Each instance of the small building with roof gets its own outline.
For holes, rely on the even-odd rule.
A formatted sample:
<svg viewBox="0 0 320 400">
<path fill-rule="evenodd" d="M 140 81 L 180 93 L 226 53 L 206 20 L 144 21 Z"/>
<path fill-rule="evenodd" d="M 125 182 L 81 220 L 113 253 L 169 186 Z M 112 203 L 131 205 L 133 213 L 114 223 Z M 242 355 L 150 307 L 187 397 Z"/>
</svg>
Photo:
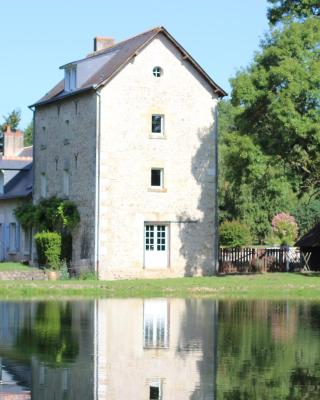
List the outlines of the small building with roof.
<svg viewBox="0 0 320 400">
<path fill-rule="evenodd" d="M 307 263 L 310 270 L 316 271 L 320 271 L 320 223 L 318 223 L 310 230 L 304 235 L 296 242 L 295 246 L 300 248 L 300 250 L 304 257 L 305 263 Z"/>
<path fill-rule="evenodd" d="M 32 243 L 30 230 L 24 230 L 17 221 L 14 214 L 14 209 L 24 201 L 31 201 L 32 195 L 33 173 L 32 174 L 33 150 L 32 146 L 24 147 L 23 142 L 23 132 L 18 130 L 12 130 L 9 125 L 3 135 L 3 148 L 0 157 L 0 261 L 15 261 L 30 260 Z"/>
</svg>

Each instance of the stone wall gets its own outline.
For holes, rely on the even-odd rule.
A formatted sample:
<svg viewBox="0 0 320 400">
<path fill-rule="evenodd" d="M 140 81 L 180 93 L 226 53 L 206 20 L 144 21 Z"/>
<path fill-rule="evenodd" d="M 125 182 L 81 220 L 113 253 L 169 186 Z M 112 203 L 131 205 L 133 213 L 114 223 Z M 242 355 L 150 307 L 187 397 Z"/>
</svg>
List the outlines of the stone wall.
<svg viewBox="0 0 320 400">
<path fill-rule="evenodd" d="M 99 274 L 101 278 L 181 276 L 188 275 L 209 275 L 214 272 L 215 192 L 215 111 L 218 99 L 209 86 L 165 37 L 158 36 L 102 90 L 101 116 L 100 211 Z M 149 271 L 144 268 L 144 222 L 164 222 L 169 224 L 170 246 L 169 269 Z M 164 115 L 165 133 L 163 138 L 153 137 L 151 131 L 151 114 Z M 162 168 L 164 172 L 164 190 L 151 190 L 150 185 L 151 168 Z M 159 78 L 154 77 L 152 71 L 155 66 L 160 66 L 164 74 Z"/>
<path fill-rule="evenodd" d="M 73 235 L 73 252 L 74 268 L 77 270 L 82 268 L 94 266 L 95 211 L 96 145 L 96 95 L 93 91 L 82 95 L 76 96 L 51 104 L 40 106 L 36 109 L 35 119 L 34 164 L 34 202 L 38 203 L 41 198 L 41 175 L 45 174 L 47 182 L 47 192 L 46 197 L 56 196 L 64 198 L 68 198 L 76 203 L 80 212 L 81 222 L 80 226 Z M 70 184 L 69 195 L 65 194 L 63 181 L 65 172 L 69 174 Z"/>
</svg>

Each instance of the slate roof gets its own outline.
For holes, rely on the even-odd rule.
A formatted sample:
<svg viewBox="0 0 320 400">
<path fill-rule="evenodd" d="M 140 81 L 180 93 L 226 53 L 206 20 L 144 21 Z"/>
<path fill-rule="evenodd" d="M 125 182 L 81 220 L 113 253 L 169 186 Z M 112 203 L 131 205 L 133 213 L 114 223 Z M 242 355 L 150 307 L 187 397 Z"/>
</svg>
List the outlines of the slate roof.
<svg viewBox="0 0 320 400">
<path fill-rule="evenodd" d="M 320 223 L 316 225 L 296 242 L 295 246 L 300 247 L 320 247 Z"/>
<path fill-rule="evenodd" d="M 32 163 L 29 163 L 28 167 L 24 169 L 19 171 L 4 187 L 4 193 L 0 195 L 0 200 L 10 199 L 31 196 L 32 192 L 33 175 L 32 172 Z"/>
<path fill-rule="evenodd" d="M 70 92 L 64 91 L 64 80 L 61 81 L 54 87 L 43 97 L 37 102 L 29 107 L 37 106 L 49 103 L 90 90 L 94 90 L 98 89 L 106 84 L 146 46 L 160 33 L 165 35 L 181 53 L 184 59 L 188 60 L 194 67 L 200 73 L 213 89 L 213 90 L 220 98 L 228 94 L 213 81 L 210 77 L 191 56 L 169 33 L 164 27 L 158 27 L 118 43 L 113 46 L 91 54 L 85 58 L 66 64 L 60 68 L 64 68 L 70 65 L 74 65 L 96 57 L 104 57 L 106 58 L 105 62 L 77 89 Z M 111 57 L 105 57 L 107 54 Z"/>
</svg>

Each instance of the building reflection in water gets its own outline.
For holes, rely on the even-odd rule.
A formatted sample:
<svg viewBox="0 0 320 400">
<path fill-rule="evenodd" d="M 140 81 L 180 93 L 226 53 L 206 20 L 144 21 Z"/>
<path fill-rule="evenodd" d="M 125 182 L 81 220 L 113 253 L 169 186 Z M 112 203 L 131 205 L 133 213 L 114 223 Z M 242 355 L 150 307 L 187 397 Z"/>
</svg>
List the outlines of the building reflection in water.
<svg viewBox="0 0 320 400">
<path fill-rule="evenodd" d="M 145 400 L 176 399 L 174 400 L 196 399 L 213 400 L 215 387 L 215 366 L 217 305 L 215 301 L 206 302 L 202 300 L 162 299 L 152 299 L 148 300 L 134 299 L 127 300 L 109 299 L 96 301 L 96 366 L 95 373 L 96 377 L 95 398 L 99 400 L 138 399 Z"/>
<path fill-rule="evenodd" d="M 95 301 L 27 302 L 0 302 L 0 400 L 127 400 L 214 400 L 218 398 L 234 399 L 243 398 L 250 399 L 263 398 L 267 399 L 292 398 L 291 393 L 297 393 L 296 398 L 318 398 L 320 383 L 320 343 L 319 324 L 320 308 L 318 303 L 297 303 L 265 301 L 251 301 L 188 299 L 108 299 Z"/>
</svg>

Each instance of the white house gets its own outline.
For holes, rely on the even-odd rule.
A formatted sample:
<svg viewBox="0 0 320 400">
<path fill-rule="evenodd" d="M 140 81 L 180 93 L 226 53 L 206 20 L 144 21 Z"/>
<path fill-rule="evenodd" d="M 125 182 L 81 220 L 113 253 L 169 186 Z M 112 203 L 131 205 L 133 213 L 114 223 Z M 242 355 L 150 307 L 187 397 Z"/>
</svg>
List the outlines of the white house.
<svg viewBox="0 0 320 400">
<path fill-rule="evenodd" d="M 33 106 L 35 126 L 34 143 L 35 158 L 34 175 L 34 201 L 55 195 L 69 198 L 77 204 L 81 217 L 81 223 L 73 236 L 73 265 L 75 269 L 92 268 L 103 279 L 139 277 L 155 277 L 214 274 L 217 262 L 217 239 L 216 235 L 217 215 L 217 105 L 219 98 L 226 94 L 208 75 L 183 47 L 161 26 L 116 44 L 111 38 L 96 38 L 94 51 L 85 58 L 63 65 L 64 79 Z"/>
</svg>

